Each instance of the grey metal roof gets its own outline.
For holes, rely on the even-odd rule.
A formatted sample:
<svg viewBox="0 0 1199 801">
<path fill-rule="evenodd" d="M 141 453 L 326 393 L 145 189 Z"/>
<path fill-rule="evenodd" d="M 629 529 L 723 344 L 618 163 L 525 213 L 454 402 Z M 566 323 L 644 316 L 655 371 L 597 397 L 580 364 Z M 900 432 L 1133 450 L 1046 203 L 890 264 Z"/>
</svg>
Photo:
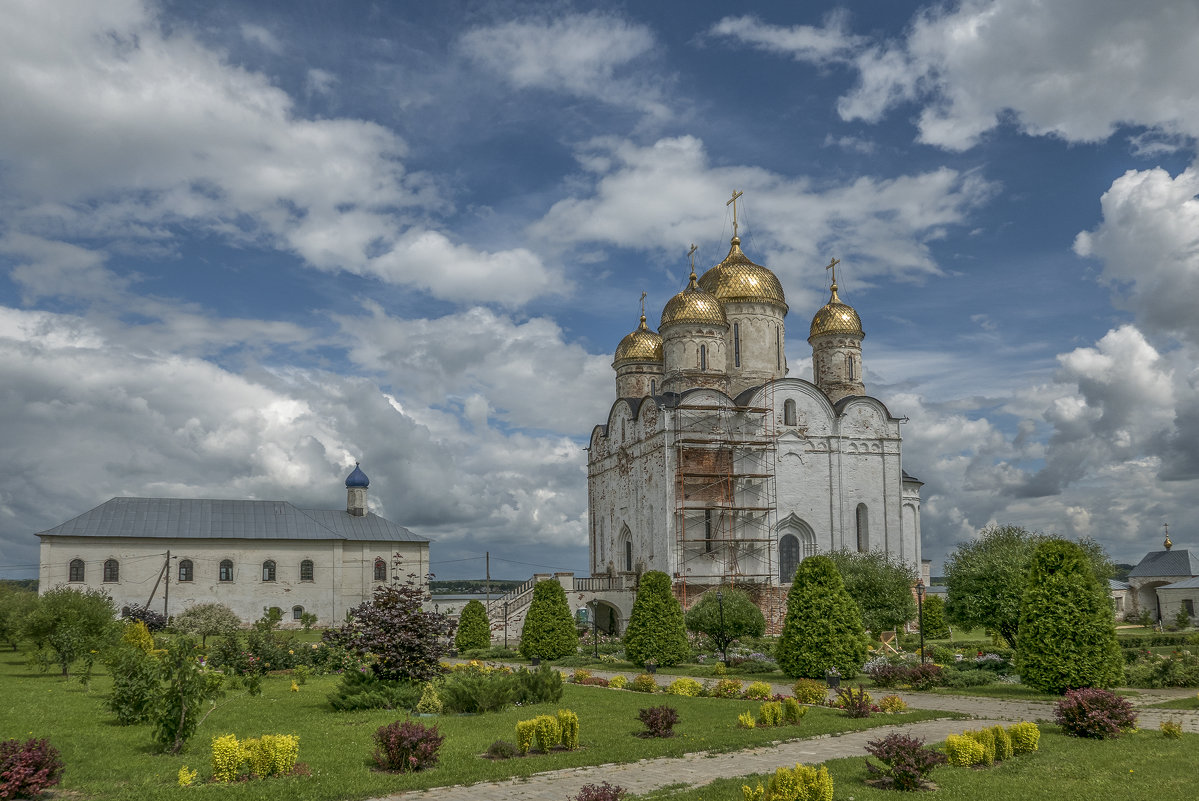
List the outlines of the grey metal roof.
<svg viewBox="0 0 1199 801">
<path fill-rule="evenodd" d="M 1161 586 L 1157 588 L 1158 590 L 1167 589 L 1192 589 L 1199 588 L 1199 577 L 1195 577 L 1185 580 Z"/>
<path fill-rule="evenodd" d="M 1185 549 L 1150 551 L 1130 572 L 1128 577 L 1189 576 L 1199 576 L 1199 557 Z"/>
<path fill-rule="evenodd" d="M 1108 582 L 1109 586 L 1109 590 L 1113 591 L 1118 590 L 1131 590 L 1132 588 L 1129 583 L 1122 581 L 1113 579 L 1109 579 Z"/>
<path fill-rule="evenodd" d="M 285 501 L 142 498 L 117 497 L 59 526 L 37 533 L 39 537 L 64 536 L 194 539 L 203 538 L 305 540 L 353 540 L 426 542 L 407 529 L 372 513 L 357 518 L 344 511 L 302 510 Z"/>
</svg>

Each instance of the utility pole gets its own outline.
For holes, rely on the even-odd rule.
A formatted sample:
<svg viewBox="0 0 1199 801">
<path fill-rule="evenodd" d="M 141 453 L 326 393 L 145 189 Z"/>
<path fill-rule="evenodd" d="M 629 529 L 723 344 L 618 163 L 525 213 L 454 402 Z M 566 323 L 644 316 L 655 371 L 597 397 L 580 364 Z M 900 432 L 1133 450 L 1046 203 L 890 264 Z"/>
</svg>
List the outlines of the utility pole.
<svg viewBox="0 0 1199 801">
<path fill-rule="evenodd" d="M 489 605 L 490 599 L 490 554 L 489 551 L 485 553 L 485 566 L 486 580 L 485 587 L 487 604 Z"/>
<path fill-rule="evenodd" d="M 169 607 L 169 593 L 171 566 L 171 554 L 169 548 L 166 554 L 164 597 L 164 617 L 169 618 L 168 605 Z"/>
</svg>

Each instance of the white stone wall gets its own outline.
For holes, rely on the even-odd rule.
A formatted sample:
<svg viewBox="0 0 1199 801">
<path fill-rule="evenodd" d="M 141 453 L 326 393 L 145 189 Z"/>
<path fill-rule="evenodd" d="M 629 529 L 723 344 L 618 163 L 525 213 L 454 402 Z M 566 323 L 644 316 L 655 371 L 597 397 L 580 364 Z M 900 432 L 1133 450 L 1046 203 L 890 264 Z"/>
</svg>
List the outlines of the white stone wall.
<svg viewBox="0 0 1199 801">
<path fill-rule="evenodd" d="M 782 309 L 767 303 L 729 303 L 723 304 L 729 323 L 726 346 L 726 369 L 729 379 L 728 394 L 733 398 L 748 388 L 786 376 L 785 344 L 785 331 Z M 740 364 L 738 367 L 735 334 L 740 341 Z"/>
<path fill-rule="evenodd" d="M 318 626 L 340 624 L 349 609 L 368 600 L 379 582 L 374 582 L 374 561 L 383 558 L 391 576 L 394 553 L 402 554 L 404 574 L 415 573 L 423 585 L 428 571 L 428 543 L 400 542 L 364 542 L 333 540 L 285 540 L 44 537 L 41 542 L 39 585 L 42 591 L 61 585 L 104 589 L 113 597 L 117 607 L 146 604 L 170 548 L 171 562 L 168 614 L 175 615 L 192 605 L 214 601 L 228 605 L 247 623 L 259 618 L 272 605 L 283 610 L 285 625 L 300 625 L 292 619 L 294 606 L 318 615 Z M 110 558 L 119 561 L 119 582 L 103 582 L 103 563 Z M 85 582 L 69 582 L 69 562 L 77 558 L 85 562 Z M 178 582 L 178 563 L 185 558 L 193 562 L 193 582 Z M 234 563 L 232 582 L 219 582 L 219 563 L 227 558 Z M 314 562 L 313 581 L 300 581 L 300 563 L 307 558 Z M 263 564 L 268 559 L 276 562 L 276 581 L 263 581 Z M 162 612 L 164 587 L 160 584 L 149 607 Z"/>
<path fill-rule="evenodd" d="M 616 371 L 617 397 L 632 398 L 641 398 L 646 396 L 658 394 L 661 390 L 663 375 L 663 367 L 662 363 L 646 362 L 629 362 L 620 366 Z"/>
<path fill-rule="evenodd" d="M 813 351 L 813 374 L 816 384 L 829 398 L 834 403 L 848 395 L 864 395 L 865 391 L 862 378 L 862 359 L 861 342 L 857 337 L 840 334 L 819 336 L 811 340 Z"/>
<path fill-rule="evenodd" d="M 725 389 L 727 385 L 726 364 L 728 358 L 726 348 L 727 331 L 723 327 L 682 323 L 668 326 L 663 332 L 664 376 L 664 391 L 680 392 L 686 389 L 699 386 Z M 706 348 L 706 369 L 701 369 L 700 346 Z"/>
</svg>

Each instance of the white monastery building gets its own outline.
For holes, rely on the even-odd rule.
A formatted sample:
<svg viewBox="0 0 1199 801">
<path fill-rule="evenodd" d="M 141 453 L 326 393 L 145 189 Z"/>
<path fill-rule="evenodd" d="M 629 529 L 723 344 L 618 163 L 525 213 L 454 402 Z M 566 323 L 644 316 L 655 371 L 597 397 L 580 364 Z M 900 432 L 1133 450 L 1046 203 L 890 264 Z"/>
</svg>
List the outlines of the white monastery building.
<svg viewBox="0 0 1199 801">
<path fill-rule="evenodd" d="M 594 428 L 587 451 L 591 576 L 608 576 L 623 587 L 643 571 L 661 570 L 674 578 L 676 592 L 687 606 L 702 591 L 720 583 L 744 585 L 778 601 L 801 560 L 810 555 L 840 549 L 881 551 L 921 572 L 920 482 L 903 472 L 901 423 L 881 401 L 868 395 L 863 383 L 862 341 L 865 336 L 858 313 L 839 298 L 833 259 L 830 300 L 814 314 L 807 334 L 812 348 L 814 382 L 790 377 L 785 355 L 787 302 L 777 276 L 742 253 L 734 210 L 734 234 L 727 258 L 697 278 L 693 265 L 688 286 L 665 305 L 657 332 L 650 330 L 643 313 L 639 326 L 621 341 L 615 352 L 616 396 L 606 422 Z"/>
<path fill-rule="evenodd" d="M 411 572 L 424 584 L 429 565 L 429 542 L 398 525 L 367 510 L 368 478 L 357 465 L 346 480 L 347 504 L 345 511 L 300 509 L 285 501 L 148 498 L 118 497 L 52 529 L 41 532 L 39 586 L 42 592 L 58 586 L 104 589 L 120 609 L 140 605 L 172 616 L 195 604 L 218 601 L 232 608 L 246 623 L 257 619 L 273 606 L 282 612 L 284 624 L 297 625 L 304 613 L 316 614 L 318 626 L 340 624 L 348 610 L 370 599 L 375 587 L 393 578 L 405 582 Z M 404 575 L 392 576 L 397 563 Z"/>
</svg>

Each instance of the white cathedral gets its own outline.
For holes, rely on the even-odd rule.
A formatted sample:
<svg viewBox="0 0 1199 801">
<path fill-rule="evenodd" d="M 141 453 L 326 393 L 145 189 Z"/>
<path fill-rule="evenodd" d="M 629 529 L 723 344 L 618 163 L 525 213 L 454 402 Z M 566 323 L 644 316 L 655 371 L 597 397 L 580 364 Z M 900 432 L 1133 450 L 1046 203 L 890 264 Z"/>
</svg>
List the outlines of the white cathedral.
<svg viewBox="0 0 1199 801">
<path fill-rule="evenodd" d="M 607 576 L 626 587 L 648 569 L 667 572 L 684 604 L 718 583 L 746 586 L 779 599 L 802 558 L 838 549 L 882 551 L 921 573 L 920 482 L 903 472 L 900 422 L 881 401 L 868 395 L 863 385 L 862 346 L 864 334 L 858 313 L 839 298 L 834 259 L 830 300 L 812 317 L 808 340 L 812 347 L 814 382 L 788 376 L 785 349 L 787 303 L 777 276 L 742 253 L 734 216 L 734 234 L 727 257 L 698 278 L 692 265 L 689 285 L 665 304 L 657 334 L 648 327 L 643 313 L 638 328 L 624 337 L 615 351 L 616 397 L 605 423 L 594 428 L 587 453 L 591 576 Z"/>
</svg>

